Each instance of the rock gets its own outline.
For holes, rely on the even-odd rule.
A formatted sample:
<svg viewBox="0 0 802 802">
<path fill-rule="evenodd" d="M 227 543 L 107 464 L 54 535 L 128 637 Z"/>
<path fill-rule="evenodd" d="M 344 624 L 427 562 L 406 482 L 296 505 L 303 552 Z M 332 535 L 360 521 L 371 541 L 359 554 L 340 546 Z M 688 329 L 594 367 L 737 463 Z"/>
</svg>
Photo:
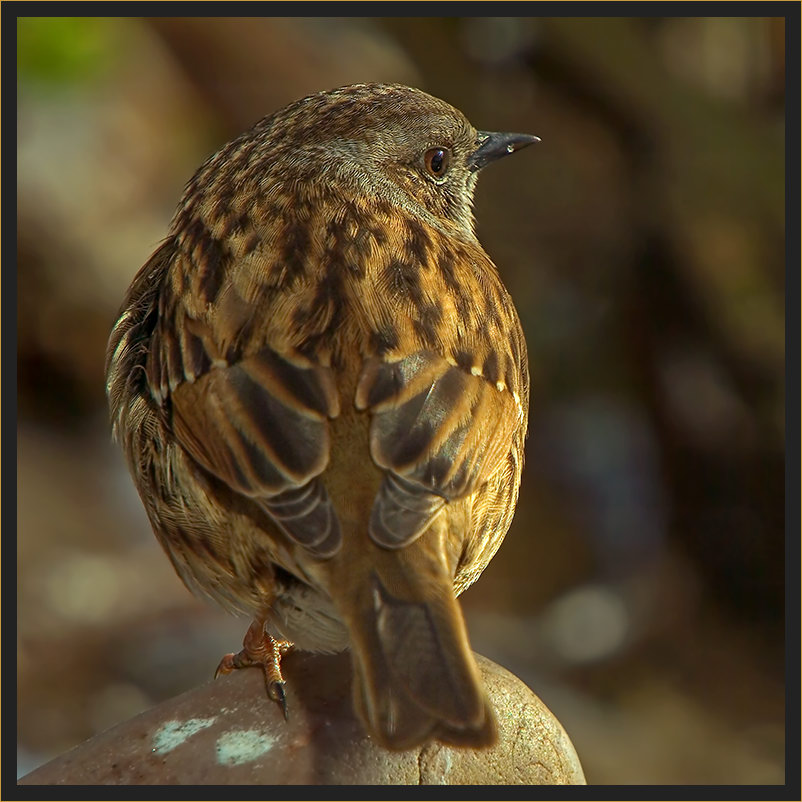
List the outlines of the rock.
<svg viewBox="0 0 802 802">
<path fill-rule="evenodd" d="M 284 658 L 289 720 L 285 722 L 278 705 L 267 697 L 260 670 L 242 670 L 206 684 L 143 713 L 100 734 L 25 776 L 19 783 L 27 785 L 64 784 L 220 784 L 282 785 L 287 784 L 586 784 L 576 752 L 562 727 L 536 695 L 513 674 L 477 654 L 478 664 L 498 718 L 499 741 L 491 750 L 457 749 L 436 743 L 401 752 L 387 751 L 367 736 L 352 710 L 350 685 L 351 668 L 348 654 L 318 656 L 293 651 Z"/>
</svg>

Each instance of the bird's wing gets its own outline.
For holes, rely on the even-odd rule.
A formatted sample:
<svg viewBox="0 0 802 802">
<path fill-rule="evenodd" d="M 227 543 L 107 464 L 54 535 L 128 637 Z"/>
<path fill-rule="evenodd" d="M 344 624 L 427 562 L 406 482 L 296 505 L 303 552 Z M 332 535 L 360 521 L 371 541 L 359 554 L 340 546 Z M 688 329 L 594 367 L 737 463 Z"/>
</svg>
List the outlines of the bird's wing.
<svg viewBox="0 0 802 802">
<path fill-rule="evenodd" d="M 319 476 L 329 461 L 328 419 L 339 415 L 338 395 L 329 368 L 297 365 L 265 346 L 230 363 L 223 360 L 209 361 L 203 338 L 191 333 L 184 324 L 178 334 L 164 333 L 162 347 L 149 367 L 154 379 L 151 383 L 170 395 L 173 432 L 184 449 L 204 468 L 239 493 L 252 498 L 267 511 L 287 535 L 321 558 L 336 553 L 342 539 L 334 507 Z"/>
<path fill-rule="evenodd" d="M 504 386 L 492 383 L 480 374 L 475 374 L 430 351 L 420 351 L 393 363 L 372 357 L 365 363 L 356 392 L 356 407 L 371 411 L 370 447 L 372 458 L 386 473 L 373 505 L 369 528 L 372 540 L 387 548 L 399 548 L 411 542 L 426 530 L 433 519 L 446 503 L 469 494 L 485 483 L 509 453 L 514 431 L 520 427 L 523 413 L 520 400 Z"/>
</svg>

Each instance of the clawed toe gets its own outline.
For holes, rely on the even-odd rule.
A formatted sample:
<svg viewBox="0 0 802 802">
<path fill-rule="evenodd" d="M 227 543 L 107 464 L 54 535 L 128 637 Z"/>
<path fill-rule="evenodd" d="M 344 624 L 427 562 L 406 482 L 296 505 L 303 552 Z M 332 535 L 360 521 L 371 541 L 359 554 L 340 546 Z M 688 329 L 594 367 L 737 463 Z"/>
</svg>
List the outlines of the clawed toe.
<svg viewBox="0 0 802 802">
<path fill-rule="evenodd" d="M 250 626 L 243 641 L 243 648 L 240 652 L 226 654 L 221 660 L 215 672 L 215 679 L 238 669 L 255 666 L 261 667 L 264 673 L 268 696 L 281 707 L 285 720 L 288 719 L 287 701 L 285 690 L 285 682 L 281 670 L 281 657 L 293 646 L 290 642 L 276 640 L 264 630 L 264 621 L 256 619 Z"/>
<path fill-rule="evenodd" d="M 282 710 L 285 720 L 288 720 L 287 701 L 285 691 L 285 680 L 274 680 L 267 683 L 269 697 L 278 704 Z"/>
</svg>

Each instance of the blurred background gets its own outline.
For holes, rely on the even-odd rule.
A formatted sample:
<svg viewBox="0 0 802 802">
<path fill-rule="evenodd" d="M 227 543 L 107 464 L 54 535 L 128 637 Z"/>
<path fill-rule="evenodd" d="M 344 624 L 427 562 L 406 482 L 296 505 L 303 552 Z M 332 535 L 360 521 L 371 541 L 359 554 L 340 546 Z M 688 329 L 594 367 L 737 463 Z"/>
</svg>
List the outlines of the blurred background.
<svg viewBox="0 0 802 802">
<path fill-rule="evenodd" d="M 526 467 L 517 515 L 504 545 L 479 582 L 463 596 L 474 648 L 517 674 L 545 701 L 570 733 L 590 783 L 763 784 L 784 782 L 784 20 L 765 18 L 307 18 L 22 18 L 18 20 L 18 758 L 20 775 L 96 733 L 209 679 L 222 653 L 238 649 L 247 625 L 190 597 L 155 541 L 118 449 L 110 441 L 102 375 L 106 339 L 130 280 L 162 239 L 184 184 L 208 154 L 266 114 L 308 93 L 358 81 L 402 81 L 459 106 L 478 128 L 535 132 L 543 143 L 483 174 L 476 202 L 479 235 L 515 300 L 527 337 L 533 385 Z"/>
</svg>

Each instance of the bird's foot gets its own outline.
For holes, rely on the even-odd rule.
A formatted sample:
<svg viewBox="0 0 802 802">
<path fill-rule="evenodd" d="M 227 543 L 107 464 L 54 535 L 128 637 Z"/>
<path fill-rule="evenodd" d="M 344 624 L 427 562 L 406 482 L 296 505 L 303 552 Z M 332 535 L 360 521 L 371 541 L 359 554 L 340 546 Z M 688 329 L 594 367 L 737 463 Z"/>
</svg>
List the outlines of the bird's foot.
<svg viewBox="0 0 802 802">
<path fill-rule="evenodd" d="M 281 659 L 293 645 L 288 641 L 275 639 L 264 630 L 264 620 L 255 620 L 249 628 L 243 641 L 243 648 L 240 652 L 224 655 L 215 672 L 215 678 L 241 668 L 258 666 L 263 670 L 268 694 L 271 699 L 279 704 L 286 720 L 288 716 L 286 696 L 284 689 L 285 683 L 281 670 Z"/>
</svg>

